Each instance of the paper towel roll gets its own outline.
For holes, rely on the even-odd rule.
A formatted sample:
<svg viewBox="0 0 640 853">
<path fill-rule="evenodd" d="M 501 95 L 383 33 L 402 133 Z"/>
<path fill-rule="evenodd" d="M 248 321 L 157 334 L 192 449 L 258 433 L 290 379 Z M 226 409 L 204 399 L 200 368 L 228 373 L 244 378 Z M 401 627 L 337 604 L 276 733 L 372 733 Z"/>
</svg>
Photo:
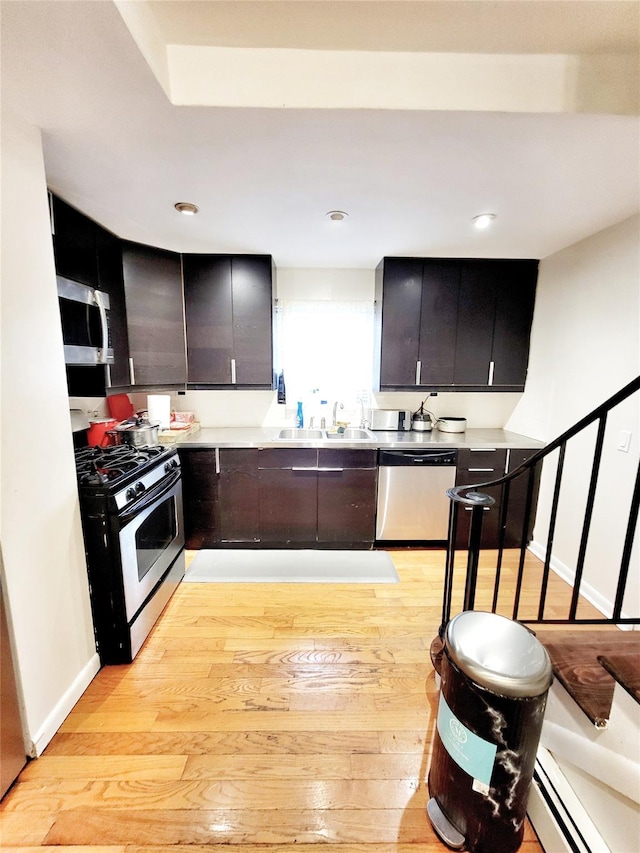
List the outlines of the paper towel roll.
<svg viewBox="0 0 640 853">
<path fill-rule="evenodd" d="M 149 421 L 152 423 L 159 423 L 160 429 L 167 429 L 170 427 L 171 413 L 171 399 L 170 395 L 147 395 L 147 408 Z"/>
</svg>

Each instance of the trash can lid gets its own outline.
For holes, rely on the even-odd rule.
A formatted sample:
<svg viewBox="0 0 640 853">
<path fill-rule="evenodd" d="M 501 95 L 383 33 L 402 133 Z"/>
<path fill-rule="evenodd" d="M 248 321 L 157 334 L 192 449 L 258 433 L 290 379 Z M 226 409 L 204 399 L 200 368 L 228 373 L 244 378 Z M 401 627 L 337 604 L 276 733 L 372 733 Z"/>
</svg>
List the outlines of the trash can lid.
<svg viewBox="0 0 640 853">
<path fill-rule="evenodd" d="M 502 695 L 522 698 L 537 696 L 547 691 L 552 681 L 552 667 L 547 651 L 535 636 L 519 623 L 497 614 L 479 611 L 466 611 L 457 615 L 448 623 L 445 635 L 445 646 L 449 655 L 459 669 L 480 685 Z"/>
</svg>

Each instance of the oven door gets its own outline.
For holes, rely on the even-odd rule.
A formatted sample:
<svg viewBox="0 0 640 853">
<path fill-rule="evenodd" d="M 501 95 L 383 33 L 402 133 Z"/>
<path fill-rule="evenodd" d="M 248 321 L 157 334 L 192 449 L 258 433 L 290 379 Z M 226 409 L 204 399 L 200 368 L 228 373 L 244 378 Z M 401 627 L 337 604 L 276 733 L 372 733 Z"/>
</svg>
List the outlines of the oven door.
<svg viewBox="0 0 640 853">
<path fill-rule="evenodd" d="M 170 568 L 184 547 L 182 484 L 179 469 L 159 484 L 120 516 L 119 540 L 127 622 L 131 623 L 137 613 Z"/>
</svg>

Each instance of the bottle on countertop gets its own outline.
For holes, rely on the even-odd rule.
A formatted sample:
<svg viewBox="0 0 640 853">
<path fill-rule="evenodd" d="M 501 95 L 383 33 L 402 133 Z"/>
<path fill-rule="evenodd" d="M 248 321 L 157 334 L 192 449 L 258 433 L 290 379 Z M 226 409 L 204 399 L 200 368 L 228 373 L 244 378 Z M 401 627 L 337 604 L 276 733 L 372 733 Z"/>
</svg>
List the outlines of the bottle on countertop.
<svg viewBox="0 0 640 853">
<path fill-rule="evenodd" d="M 327 400 L 320 400 L 320 425 L 323 430 L 327 427 L 328 414 L 327 416 L 328 408 L 328 404 Z"/>
<path fill-rule="evenodd" d="M 297 406 L 297 411 L 296 415 L 295 424 L 297 428 L 303 428 L 304 424 L 303 405 L 301 401 L 298 401 Z"/>
<path fill-rule="evenodd" d="M 286 404 L 286 389 L 285 385 L 284 374 L 281 369 L 277 382 L 277 404 Z"/>
</svg>

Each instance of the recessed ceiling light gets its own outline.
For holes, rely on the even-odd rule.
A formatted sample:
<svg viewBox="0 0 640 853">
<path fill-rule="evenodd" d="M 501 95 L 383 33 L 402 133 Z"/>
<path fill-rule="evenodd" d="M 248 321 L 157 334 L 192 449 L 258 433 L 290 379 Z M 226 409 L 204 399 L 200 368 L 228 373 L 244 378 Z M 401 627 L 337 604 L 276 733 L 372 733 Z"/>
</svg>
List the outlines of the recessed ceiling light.
<svg viewBox="0 0 640 853">
<path fill-rule="evenodd" d="M 195 204 L 187 202 L 179 202 L 174 205 L 175 209 L 179 212 L 185 215 L 194 215 L 199 212 L 199 208 Z"/>
<path fill-rule="evenodd" d="M 330 221 L 335 222 L 341 222 L 347 218 L 349 214 L 343 211 L 336 210 L 327 212 L 326 216 Z"/>
<path fill-rule="evenodd" d="M 489 227 L 496 218 L 496 214 L 492 213 L 486 213 L 473 217 L 473 221 L 474 225 L 477 229 L 485 229 Z"/>
</svg>

